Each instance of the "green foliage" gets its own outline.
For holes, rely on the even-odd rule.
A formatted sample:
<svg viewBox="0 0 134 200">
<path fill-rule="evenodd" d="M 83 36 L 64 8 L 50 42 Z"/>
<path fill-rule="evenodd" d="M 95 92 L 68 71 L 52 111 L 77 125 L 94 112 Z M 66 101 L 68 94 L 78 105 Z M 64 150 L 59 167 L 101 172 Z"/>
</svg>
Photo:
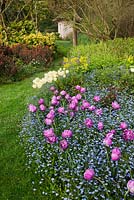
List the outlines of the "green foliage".
<svg viewBox="0 0 134 200">
<path fill-rule="evenodd" d="M 55 44 L 55 42 L 57 38 L 57 36 L 56 34 L 52 32 L 53 33 L 47 33 L 44 35 L 40 32 L 36 32 L 34 26 L 33 22 L 32 21 L 24 20 L 26 21 L 21 21 L 17 23 L 16 22 L 12 22 L 10 25 L 6 30 L 0 26 L 0 32 L 1 30 L 0 39 L 0 44 L 2 43 L 6 45 L 12 45 L 17 43 L 30 45 L 34 46 L 39 45 L 45 46 L 43 45 L 54 46 Z"/>
<path fill-rule="evenodd" d="M 72 49 L 72 51 L 70 51 L 70 55 L 71 57 L 80 56 L 88 56 L 90 59 L 90 68 L 94 69 L 95 68 L 101 68 L 111 66 L 119 66 L 126 63 L 126 60 L 129 55 L 133 55 L 134 45 L 134 39 L 132 38 L 124 39 L 118 38 L 120 39 L 111 40 L 105 41 L 107 42 L 102 42 L 95 44 L 84 45 L 80 45 Z"/>
<path fill-rule="evenodd" d="M 63 62 L 63 67 L 70 70 L 74 70 L 73 71 L 81 73 L 86 72 L 89 70 L 89 61 L 88 57 L 84 56 L 79 56 L 81 57 L 74 57 L 67 59 L 69 58 L 64 57 Z"/>
<path fill-rule="evenodd" d="M 81 33 L 78 33 L 78 44 L 81 45 L 79 44 L 86 45 L 92 42 L 89 37 L 85 34 Z"/>
<path fill-rule="evenodd" d="M 54 83 L 56 87 L 60 90 L 66 90 L 66 89 L 70 91 L 73 90 L 74 86 L 77 85 L 83 85 L 84 83 L 84 77 L 82 73 L 77 73 L 77 72 L 72 70 L 66 77 L 67 78 L 62 78 L 62 77 L 59 79 Z"/>
<path fill-rule="evenodd" d="M 36 72 L 38 72 L 46 70 L 49 65 L 50 67 L 50 65 L 53 60 L 53 50 L 52 50 L 47 46 L 35 46 L 30 48 L 26 45 L 23 45 L 19 44 L 17 45 L 11 47 L 13 48 L 6 46 L 0 46 L 0 72 L 1 70 L 0 77 L 0 82 L 7 82 L 8 80 L 13 81 L 23 80 L 23 79 L 32 75 Z"/>
<path fill-rule="evenodd" d="M 55 42 L 57 53 L 58 55 L 55 56 L 67 56 L 67 55 L 70 50 L 72 46 L 72 45 L 71 41 L 63 40 L 56 40 L 56 44 Z"/>
<path fill-rule="evenodd" d="M 28 35 L 24 35 L 22 39 L 22 43 L 29 45 L 36 46 L 36 45 L 40 45 L 45 46 L 43 45 L 54 46 L 55 44 L 55 42 L 57 37 L 55 33 L 47 33 L 44 35 L 40 32 L 36 32 L 38 33 L 31 33 Z"/>
<path fill-rule="evenodd" d="M 35 31 L 34 25 L 32 21 L 24 20 L 26 21 L 20 21 L 16 23 L 17 22 L 12 22 L 8 28 L 7 29 L 7 33 L 8 37 L 7 35 L 8 43 L 10 44 L 17 43 L 21 43 L 23 39 L 23 36 L 31 33 L 34 33 Z"/>
</svg>

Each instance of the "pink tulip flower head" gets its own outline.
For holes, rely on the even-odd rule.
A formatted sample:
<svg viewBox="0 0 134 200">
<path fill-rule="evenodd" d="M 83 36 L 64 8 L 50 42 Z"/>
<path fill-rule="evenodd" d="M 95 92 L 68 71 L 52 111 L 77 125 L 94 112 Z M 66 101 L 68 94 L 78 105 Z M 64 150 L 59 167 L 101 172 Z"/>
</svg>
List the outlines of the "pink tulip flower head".
<svg viewBox="0 0 134 200">
<path fill-rule="evenodd" d="M 125 129 L 123 133 L 123 138 L 125 141 L 129 141 L 130 139 L 130 141 L 134 140 L 134 131 L 130 129 Z"/>
<path fill-rule="evenodd" d="M 40 104 L 38 105 L 44 104 L 44 99 L 42 98 L 40 99 L 39 99 L 38 103 Z"/>
<path fill-rule="evenodd" d="M 99 102 L 101 100 L 100 96 L 94 96 L 93 100 L 96 102 Z"/>
<path fill-rule="evenodd" d="M 68 142 L 64 139 L 65 140 L 61 140 L 60 143 L 60 147 L 63 151 L 64 150 L 68 148 Z"/>
<path fill-rule="evenodd" d="M 75 89 L 80 91 L 81 87 L 82 86 L 77 85 L 76 84 Z"/>
<path fill-rule="evenodd" d="M 83 100 L 82 103 L 82 108 L 84 109 L 88 109 L 90 107 L 90 103 L 86 100 Z"/>
<path fill-rule="evenodd" d="M 74 97 L 73 95 L 71 103 L 78 105 L 78 101 L 75 95 Z"/>
<path fill-rule="evenodd" d="M 58 102 L 61 98 L 60 94 L 58 97 L 57 95 L 57 97 Z"/>
<path fill-rule="evenodd" d="M 121 152 L 119 148 L 117 147 L 115 147 L 112 151 L 111 158 L 114 162 L 115 161 L 119 160 L 121 156 Z"/>
<path fill-rule="evenodd" d="M 53 129 L 51 127 L 50 129 L 44 130 L 43 133 L 45 137 L 47 142 L 51 144 L 55 143 L 57 140 L 57 138 L 55 134 Z"/>
<path fill-rule="evenodd" d="M 93 105 L 92 105 L 88 108 L 90 111 L 93 111 L 97 108 Z"/>
<path fill-rule="evenodd" d="M 57 90 L 55 90 L 54 93 L 56 95 L 58 95 L 59 91 Z"/>
<path fill-rule="evenodd" d="M 59 104 L 59 101 L 58 101 L 56 96 L 53 96 L 51 101 L 51 105 L 54 106 Z"/>
<path fill-rule="evenodd" d="M 47 142 L 51 144 L 56 143 L 57 139 L 58 138 L 54 135 L 50 137 L 48 137 L 46 138 Z"/>
<path fill-rule="evenodd" d="M 51 137 L 55 135 L 54 132 L 55 131 L 51 128 L 43 131 L 44 136 L 48 138 L 49 137 Z"/>
<path fill-rule="evenodd" d="M 46 110 L 46 106 L 45 108 L 44 104 L 40 104 L 40 106 L 39 106 L 41 111 L 45 111 Z"/>
<path fill-rule="evenodd" d="M 98 122 L 98 129 L 99 131 L 103 130 L 104 126 L 103 122 Z"/>
<path fill-rule="evenodd" d="M 60 114 L 64 114 L 65 112 L 65 111 L 64 107 L 59 107 L 58 110 L 59 115 Z"/>
<path fill-rule="evenodd" d="M 106 138 L 108 138 L 112 139 L 114 134 L 112 132 L 108 132 L 106 135 Z"/>
<path fill-rule="evenodd" d="M 120 128 L 123 129 L 127 129 L 127 127 L 128 127 L 126 122 L 121 122 L 120 124 Z"/>
<path fill-rule="evenodd" d="M 74 117 L 75 113 L 74 112 L 70 112 L 70 117 Z"/>
<path fill-rule="evenodd" d="M 82 97 L 81 94 L 77 94 L 76 97 L 77 100 L 81 100 Z"/>
<path fill-rule="evenodd" d="M 84 173 L 84 179 L 89 181 L 92 180 L 95 174 L 94 170 L 92 169 L 86 169 L 86 171 Z"/>
<path fill-rule="evenodd" d="M 51 86 L 50 89 L 50 91 L 55 91 L 55 87 L 53 86 Z"/>
<path fill-rule="evenodd" d="M 116 110 L 120 109 L 120 106 L 117 101 L 113 101 L 115 102 L 112 102 L 112 108 Z"/>
<path fill-rule="evenodd" d="M 110 133 L 114 135 L 116 132 L 113 128 L 111 131 L 110 129 Z"/>
<path fill-rule="evenodd" d="M 85 93 L 86 92 L 86 88 L 81 87 L 80 92 L 81 93 Z"/>
<path fill-rule="evenodd" d="M 77 105 L 73 100 L 69 105 L 69 109 L 71 110 L 75 110 L 77 106 Z"/>
<path fill-rule="evenodd" d="M 52 119 L 46 118 L 44 121 L 46 125 L 52 125 L 53 121 Z"/>
<path fill-rule="evenodd" d="M 112 145 L 112 141 L 109 137 L 105 137 L 103 141 L 103 144 L 108 147 Z"/>
<path fill-rule="evenodd" d="M 73 134 L 71 130 L 64 130 L 62 133 L 62 137 L 64 138 L 68 138 L 72 137 Z"/>
<path fill-rule="evenodd" d="M 87 117 L 84 121 L 84 124 L 89 128 L 91 128 L 93 126 L 93 122 L 92 119 L 88 118 Z"/>
<path fill-rule="evenodd" d="M 33 113 L 37 111 L 37 109 L 35 105 L 31 104 L 29 104 L 28 108 L 30 112 L 34 112 Z"/>
<path fill-rule="evenodd" d="M 101 116 L 103 112 L 101 108 L 100 109 L 96 109 L 95 112 L 96 115 Z"/>
<path fill-rule="evenodd" d="M 53 120 L 55 116 L 55 111 L 54 110 L 50 110 L 48 114 L 47 113 L 46 117 Z"/>
<path fill-rule="evenodd" d="M 128 191 L 133 194 L 134 194 L 134 180 L 129 180 L 127 184 Z"/>
<path fill-rule="evenodd" d="M 113 135 L 117 132 L 114 130 L 115 129 L 111 130 L 106 134 L 106 138 L 107 137 L 111 139 L 113 138 Z"/>
<path fill-rule="evenodd" d="M 66 100 L 70 101 L 71 99 L 70 95 L 68 94 L 66 94 L 65 97 Z"/>
<path fill-rule="evenodd" d="M 63 96 L 64 96 L 68 93 L 67 92 L 63 90 L 59 93 Z"/>
</svg>

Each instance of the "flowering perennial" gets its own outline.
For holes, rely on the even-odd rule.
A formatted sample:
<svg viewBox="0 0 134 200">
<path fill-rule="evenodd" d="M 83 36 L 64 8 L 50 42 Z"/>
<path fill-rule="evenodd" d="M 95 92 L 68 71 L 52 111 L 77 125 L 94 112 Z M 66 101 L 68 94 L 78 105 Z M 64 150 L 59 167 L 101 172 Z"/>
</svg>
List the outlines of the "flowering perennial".
<svg viewBox="0 0 134 200">
<path fill-rule="evenodd" d="M 31 104 L 28 106 L 29 114 L 24 118 L 22 131 L 20 137 L 24 143 L 27 157 L 27 167 L 34 166 L 35 174 L 35 180 L 32 181 L 34 192 L 36 189 L 41 191 L 44 198 L 49 199 L 47 198 L 55 199 L 55 197 L 66 200 L 79 199 L 85 200 L 92 199 L 98 200 L 103 199 L 111 200 L 112 199 L 132 199 L 134 194 L 134 167 L 133 163 L 134 157 L 134 150 L 133 146 L 134 138 L 134 127 L 133 123 L 134 113 L 134 98 L 131 96 L 123 95 L 119 93 L 114 101 L 109 106 L 103 106 L 101 100 L 107 93 L 107 89 L 103 89 L 100 93 L 97 89 L 89 90 L 77 85 L 74 90 L 73 96 L 65 90 L 59 91 L 54 87 L 49 88 L 53 94 L 48 106 L 43 98 L 39 99 L 36 104 Z"/>
<path fill-rule="evenodd" d="M 61 77 L 65 78 L 66 76 L 69 72 L 70 71 L 63 68 L 61 70 L 61 68 L 57 71 L 49 71 L 49 72 L 44 74 L 44 77 L 40 79 L 41 78 L 36 78 L 33 80 L 33 84 L 32 87 L 35 88 L 41 88 L 44 84 L 48 83 L 52 83 L 53 81 L 57 81 L 58 78 Z"/>
</svg>

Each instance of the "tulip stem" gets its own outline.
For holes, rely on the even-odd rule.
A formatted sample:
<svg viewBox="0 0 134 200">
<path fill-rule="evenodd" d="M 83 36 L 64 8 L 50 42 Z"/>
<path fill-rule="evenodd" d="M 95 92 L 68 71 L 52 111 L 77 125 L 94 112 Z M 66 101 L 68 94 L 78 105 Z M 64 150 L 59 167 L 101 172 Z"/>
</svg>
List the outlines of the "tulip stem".
<svg viewBox="0 0 134 200">
<path fill-rule="evenodd" d="M 127 191 L 124 196 L 124 200 L 126 200 L 126 197 L 129 191 Z"/>
<path fill-rule="evenodd" d="M 106 191 L 107 197 L 109 197 L 109 195 L 107 191 L 107 189 L 104 183 L 103 182 L 103 181 L 96 177 L 94 177 L 94 179 L 101 183 L 105 189 Z"/>
</svg>

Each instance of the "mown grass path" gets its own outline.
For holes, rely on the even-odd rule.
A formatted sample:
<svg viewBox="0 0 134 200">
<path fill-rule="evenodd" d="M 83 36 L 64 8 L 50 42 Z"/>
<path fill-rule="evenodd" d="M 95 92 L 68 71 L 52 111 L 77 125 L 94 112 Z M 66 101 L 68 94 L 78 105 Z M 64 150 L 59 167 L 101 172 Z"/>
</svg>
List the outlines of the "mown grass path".
<svg viewBox="0 0 134 200">
<path fill-rule="evenodd" d="M 21 120 L 27 108 L 27 104 L 31 96 L 36 94 L 37 90 L 32 88 L 32 78 L 25 80 L 17 83 L 5 85 L 0 85 L 0 200 L 15 200 L 26 199 L 24 200 L 42 199 L 38 197 L 34 197 L 33 194 L 31 184 L 31 178 L 30 174 L 26 171 L 25 162 L 25 158 L 23 149 L 19 143 L 18 135 L 21 128 Z"/>
</svg>

